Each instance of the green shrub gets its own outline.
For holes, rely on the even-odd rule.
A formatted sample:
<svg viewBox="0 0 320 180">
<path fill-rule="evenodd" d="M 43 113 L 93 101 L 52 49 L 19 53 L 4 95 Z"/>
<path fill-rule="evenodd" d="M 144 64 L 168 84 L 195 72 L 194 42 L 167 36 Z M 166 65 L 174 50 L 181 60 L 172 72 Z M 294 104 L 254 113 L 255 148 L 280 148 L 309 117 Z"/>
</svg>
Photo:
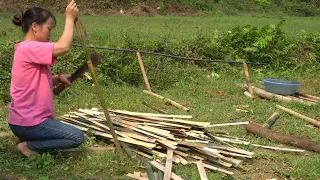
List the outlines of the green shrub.
<svg viewBox="0 0 320 180">
<path fill-rule="evenodd" d="M 0 90 L 0 96 L 1 102 L 6 103 L 10 102 L 11 98 L 10 97 L 10 93 L 9 88 L 10 90 L 11 73 L 11 69 L 13 57 L 13 43 L 0 42 L 0 85 L 1 83 Z"/>
</svg>

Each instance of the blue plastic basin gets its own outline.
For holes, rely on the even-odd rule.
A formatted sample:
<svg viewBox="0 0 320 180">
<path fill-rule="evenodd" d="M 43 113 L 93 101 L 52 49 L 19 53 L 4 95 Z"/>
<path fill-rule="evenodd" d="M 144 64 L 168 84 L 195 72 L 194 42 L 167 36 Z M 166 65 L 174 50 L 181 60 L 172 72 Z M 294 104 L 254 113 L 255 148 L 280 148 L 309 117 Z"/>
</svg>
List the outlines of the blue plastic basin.
<svg viewBox="0 0 320 180">
<path fill-rule="evenodd" d="M 291 95 L 296 93 L 297 89 L 300 85 L 300 83 L 298 82 L 292 82 L 292 81 L 276 79 L 266 78 L 267 79 L 263 79 L 264 84 L 265 88 L 266 91 L 277 94 L 284 95 Z"/>
</svg>

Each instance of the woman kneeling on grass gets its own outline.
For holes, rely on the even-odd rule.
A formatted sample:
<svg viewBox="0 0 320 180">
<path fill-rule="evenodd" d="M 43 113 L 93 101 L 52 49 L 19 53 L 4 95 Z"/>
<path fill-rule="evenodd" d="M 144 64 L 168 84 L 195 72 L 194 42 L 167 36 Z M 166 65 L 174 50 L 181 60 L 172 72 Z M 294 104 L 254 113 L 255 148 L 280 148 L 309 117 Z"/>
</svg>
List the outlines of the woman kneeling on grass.
<svg viewBox="0 0 320 180">
<path fill-rule="evenodd" d="M 22 26 L 22 30 L 25 35 L 24 40 L 20 43 L 15 45 L 14 52 L 10 93 L 12 100 L 9 106 L 9 116 L 8 123 L 13 133 L 18 137 L 17 144 L 18 151 L 29 158 L 31 152 L 56 149 L 64 149 L 76 147 L 80 145 L 84 142 L 84 133 L 80 130 L 74 127 L 62 123 L 54 119 L 54 106 L 52 96 L 52 92 L 53 86 L 63 83 L 67 86 L 71 85 L 67 79 L 70 75 L 62 74 L 52 77 L 51 66 L 55 65 L 56 58 L 68 52 L 72 44 L 74 24 L 74 21 L 78 14 L 76 3 L 72 0 L 66 9 L 66 18 L 65 27 L 63 33 L 57 42 L 53 43 L 50 42 L 51 32 L 55 25 L 55 18 L 52 13 L 44 9 L 37 7 L 30 8 L 21 17 L 15 16 L 12 22 L 18 26 Z"/>
</svg>

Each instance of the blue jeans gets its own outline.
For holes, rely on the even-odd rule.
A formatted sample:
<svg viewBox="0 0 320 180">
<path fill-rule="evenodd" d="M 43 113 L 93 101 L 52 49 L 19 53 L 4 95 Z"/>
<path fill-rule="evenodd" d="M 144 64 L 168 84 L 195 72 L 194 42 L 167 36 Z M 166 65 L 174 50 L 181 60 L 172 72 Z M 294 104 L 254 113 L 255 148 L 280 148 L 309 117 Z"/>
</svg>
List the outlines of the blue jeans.
<svg viewBox="0 0 320 180">
<path fill-rule="evenodd" d="M 20 138 L 21 141 L 25 141 L 28 147 L 33 150 L 43 150 L 64 149 L 73 148 L 81 145 L 84 141 L 84 133 L 80 130 L 70 125 L 62 123 L 56 120 L 49 119 L 37 125 L 28 127 L 29 126 L 18 126 L 9 124 L 12 131 L 16 136 Z"/>
</svg>

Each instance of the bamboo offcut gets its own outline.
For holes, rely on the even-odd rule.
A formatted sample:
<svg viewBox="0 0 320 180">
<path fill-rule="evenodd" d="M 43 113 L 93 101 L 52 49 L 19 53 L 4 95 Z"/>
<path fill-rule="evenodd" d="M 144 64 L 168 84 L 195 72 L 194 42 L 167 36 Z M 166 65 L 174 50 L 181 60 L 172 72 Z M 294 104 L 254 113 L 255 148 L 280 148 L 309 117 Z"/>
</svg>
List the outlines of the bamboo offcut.
<svg viewBox="0 0 320 180">
<path fill-rule="evenodd" d="M 270 116 L 263 126 L 265 128 L 270 129 L 271 127 L 275 122 L 278 118 L 280 114 L 277 112 L 276 112 Z"/>
<path fill-rule="evenodd" d="M 160 99 L 162 99 L 167 102 L 174 106 L 175 106 L 181 109 L 186 111 L 190 111 L 190 109 L 186 107 L 185 107 L 178 103 L 170 99 L 165 98 L 162 96 L 152 92 L 144 90 L 143 92 L 145 92 L 147 94 L 151 95 Z"/>
<path fill-rule="evenodd" d="M 151 92 L 151 88 L 147 77 L 143 62 L 141 56 L 139 52 L 136 53 L 140 67 L 144 80 L 145 83 L 148 90 Z"/>
<path fill-rule="evenodd" d="M 253 96 L 254 94 L 253 95 L 253 90 L 250 77 L 247 65 L 245 61 L 243 61 L 243 66 L 245 74 L 246 81 L 248 86 L 248 90 L 251 95 Z"/>
</svg>

